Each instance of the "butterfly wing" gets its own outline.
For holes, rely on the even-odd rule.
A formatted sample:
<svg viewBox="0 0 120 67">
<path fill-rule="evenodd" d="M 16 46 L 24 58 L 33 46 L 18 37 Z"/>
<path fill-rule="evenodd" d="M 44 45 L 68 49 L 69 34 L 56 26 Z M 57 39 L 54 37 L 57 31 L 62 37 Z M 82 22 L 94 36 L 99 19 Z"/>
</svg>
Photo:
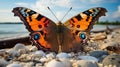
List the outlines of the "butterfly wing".
<svg viewBox="0 0 120 67">
<path fill-rule="evenodd" d="M 64 23 L 65 26 L 70 29 L 72 34 L 73 34 L 74 38 L 74 42 L 76 42 L 71 46 L 74 47 L 73 45 L 76 43 L 80 44 L 83 40 L 83 43 L 85 39 L 86 40 L 88 36 L 88 34 L 93 27 L 94 23 L 95 25 L 95 21 L 96 21 L 100 18 L 98 17 L 105 16 L 105 13 L 108 11 L 104 8 L 100 7 L 95 7 L 97 8 L 92 8 L 81 13 L 73 17 Z M 79 46 L 78 44 L 77 48 Z"/>
<path fill-rule="evenodd" d="M 90 31 L 95 23 L 95 21 L 96 21 L 100 18 L 98 17 L 105 16 L 105 12 L 106 12 L 108 11 L 104 8 L 100 7 L 95 7 L 97 8 L 92 8 L 81 13 L 73 17 L 64 23 L 67 27 L 71 29 L 72 28 L 77 29 L 83 31 Z"/>
<path fill-rule="evenodd" d="M 34 44 L 40 49 L 44 49 L 44 47 L 46 51 L 46 48 L 54 51 L 58 51 L 58 46 L 56 45 L 57 43 L 57 39 L 56 41 L 57 37 L 56 28 L 56 24 L 52 21 L 44 16 L 40 14 L 39 14 L 36 12 L 30 9 L 23 7 L 18 7 L 14 8 L 12 12 L 13 12 L 15 16 L 19 16 L 19 17 L 24 23 L 27 29 L 30 33 L 31 39 Z"/>
</svg>

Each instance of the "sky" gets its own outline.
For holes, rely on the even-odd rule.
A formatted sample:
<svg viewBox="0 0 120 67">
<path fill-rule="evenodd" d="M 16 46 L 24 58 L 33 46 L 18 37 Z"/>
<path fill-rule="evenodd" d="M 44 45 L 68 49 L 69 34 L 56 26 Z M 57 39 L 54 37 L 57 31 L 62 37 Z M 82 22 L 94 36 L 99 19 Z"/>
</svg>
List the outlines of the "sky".
<svg viewBox="0 0 120 67">
<path fill-rule="evenodd" d="M 18 22 L 22 21 L 17 17 L 14 17 L 14 14 L 11 12 L 13 8 L 18 7 L 26 7 L 31 9 L 47 17 L 55 22 L 57 22 L 57 20 L 54 16 L 50 11 L 50 10 L 47 9 L 47 7 L 51 7 L 49 8 L 53 11 L 57 18 L 61 21 L 61 20 L 65 14 L 70 8 L 71 6 L 72 8 L 72 9 L 68 14 L 62 21 L 63 22 L 64 22 L 75 15 L 79 14 L 79 13 L 91 8 L 96 7 L 102 7 L 106 8 L 108 12 L 107 11 L 106 16 L 100 18 L 99 21 L 107 21 L 105 20 L 112 21 L 120 21 L 120 0 L 0 0 L 0 22 Z"/>
</svg>

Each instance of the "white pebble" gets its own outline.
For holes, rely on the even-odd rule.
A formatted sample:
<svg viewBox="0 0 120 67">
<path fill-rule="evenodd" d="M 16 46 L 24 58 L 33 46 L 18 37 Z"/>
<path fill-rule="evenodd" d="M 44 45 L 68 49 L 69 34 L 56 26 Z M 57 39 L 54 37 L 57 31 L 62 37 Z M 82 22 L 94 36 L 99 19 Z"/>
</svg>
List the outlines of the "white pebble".
<svg viewBox="0 0 120 67">
<path fill-rule="evenodd" d="M 56 57 L 59 58 L 70 58 L 70 54 L 69 56 L 67 53 L 61 52 L 63 53 L 58 53 Z"/>
<path fill-rule="evenodd" d="M 15 63 L 7 65 L 7 67 L 24 67 L 22 65 L 17 63 Z"/>
<path fill-rule="evenodd" d="M 45 58 L 41 58 L 40 61 L 42 62 L 46 62 L 48 59 L 44 57 Z"/>
<path fill-rule="evenodd" d="M 0 59 L 0 67 L 6 67 L 6 65 L 10 62 L 5 61 L 4 59 Z"/>
<path fill-rule="evenodd" d="M 20 54 L 24 54 L 28 52 L 29 52 L 29 51 L 24 44 L 19 43 L 15 45 L 14 50 L 19 52 Z"/>
<path fill-rule="evenodd" d="M 39 49 L 35 46 L 31 46 L 33 47 L 29 49 L 31 50 L 29 51 L 33 52 L 38 50 Z"/>
<path fill-rule="evenodd" d="M 80 60 L 76 62 L 76 67 L 98 67 L 97 63 L 94 63 L 90 61 L 84 60 Z"/>
<path fill-rule="evenodd" d="M 50 53 L 45 56 L 49 59 L 54 59 L 55 57 L 55 53 Z"/>
<path fill-rule="evenodd" d="M 20 49 L 26 49 L 25 45 L 20 43 L 18 43 L 14 46 L 14 50 L 18 51 Z"/>
<path fill-rule="evenodd" d="M 52 60 L 46 64 L 46 67 L 65 67 L 65 65 L 59 60 L 54 60 L 56 59 Z"/>
<path fill-rule="evenodd" d="M 35 56 L 41 57 L 45 57 L 47 55 L 41 50 L 37 50 L 39 51 L 35 51 L 34 55 L 35 53 Z"/>
<path fill-rule="evenodd" d="M 72 63 L 68 60 L 70 59 L 62 58 L 60 60 L 65 66 L 66 67 L 72 67 Z"/>
</svg>

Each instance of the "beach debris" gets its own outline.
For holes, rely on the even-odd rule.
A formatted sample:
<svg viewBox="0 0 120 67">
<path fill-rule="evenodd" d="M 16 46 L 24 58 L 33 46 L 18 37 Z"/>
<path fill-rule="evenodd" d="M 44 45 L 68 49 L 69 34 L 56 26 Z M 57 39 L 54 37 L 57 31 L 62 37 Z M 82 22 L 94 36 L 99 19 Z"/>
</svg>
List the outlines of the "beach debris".
<svg viewBox="0 0 120 67">
<path fill-rule="evenodd" d="M 120 67 L 120 55 L 118 54 L 114 54 L 112 55 L 108 55 L 107 58 L 106 56 L 102 62 L 103 65 L 105 66 L 112 65 L 112 67 L 114 66 L 119 67 Z"/>
</svg>

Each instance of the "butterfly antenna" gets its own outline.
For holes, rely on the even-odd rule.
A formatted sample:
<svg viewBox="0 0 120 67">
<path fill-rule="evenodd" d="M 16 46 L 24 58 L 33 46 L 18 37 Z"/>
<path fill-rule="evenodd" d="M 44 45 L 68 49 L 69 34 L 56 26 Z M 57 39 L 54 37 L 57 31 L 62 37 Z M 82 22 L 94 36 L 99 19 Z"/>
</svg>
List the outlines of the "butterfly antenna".
<svg viewBox="0 0 120 67">
<path fill-rule="evenodd" d="M 58 21 L 59 21 L 55 14 L 53 12 L 49 7 L 47 7 L 55 17 Z"/>
<path fill-rule="evenodd" d="M 62 21 L 65 17 L 72 9 L 72 6 L 66 13 L 61 20 Z"/>
</svg>

